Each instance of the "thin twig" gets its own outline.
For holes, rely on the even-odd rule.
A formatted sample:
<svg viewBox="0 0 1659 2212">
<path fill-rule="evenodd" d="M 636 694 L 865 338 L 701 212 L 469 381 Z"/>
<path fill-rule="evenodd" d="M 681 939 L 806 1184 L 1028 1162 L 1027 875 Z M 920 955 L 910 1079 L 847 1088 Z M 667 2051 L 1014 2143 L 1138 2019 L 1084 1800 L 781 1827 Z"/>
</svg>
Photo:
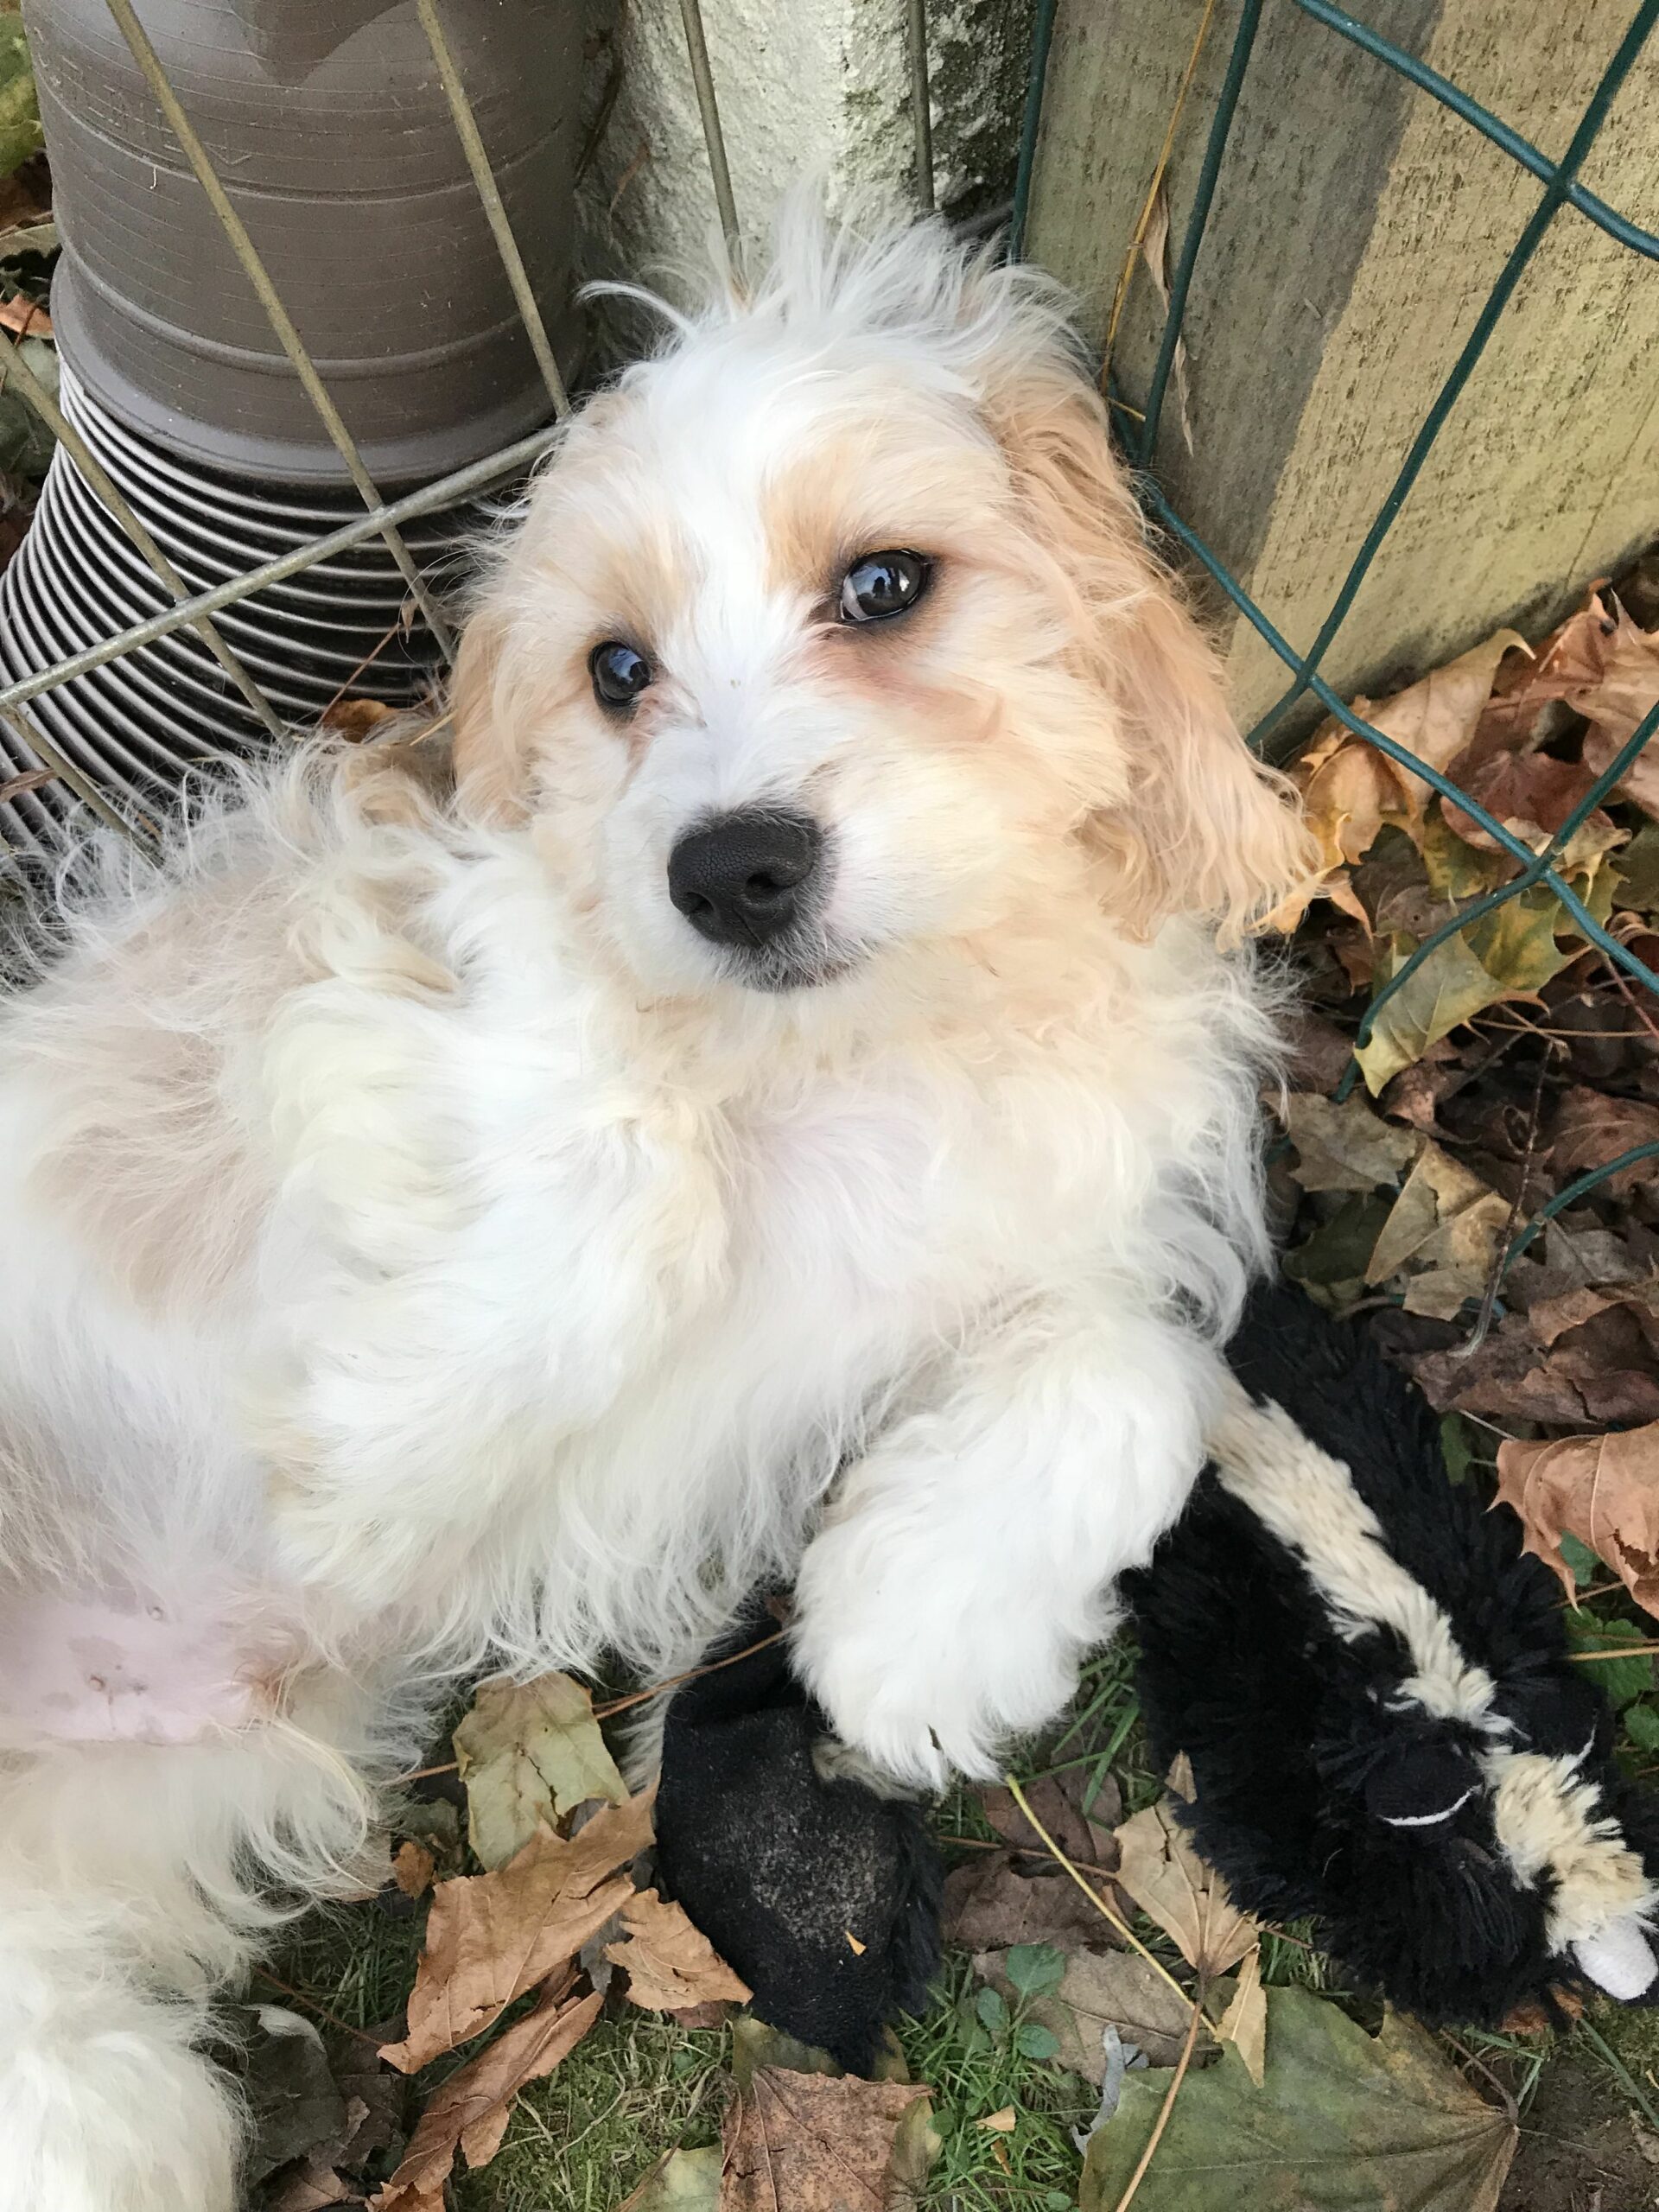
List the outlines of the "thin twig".
<svg viewBox="0 0 1659 2212">
<path fill-rule="evenodd" d="M 1629 1657 L 1659 1653 L 1659 1642 L 1651 1641 L 1628 1644 L 1602 1651 L 1576 1651 L 1565 1655 L 1571 1663 L 1590 1663 L 1610 1662 Z"/>
<path fill-rule="evenodd" d="M 1192 2012 L 1181 2052 L 1146 2145 L 1125 2189 L 1116 2207 L 1114 2212 L 1125 2212 L 1135 2196 L 1148 2169 L 1171 2117 L 1175 2101 L 1191 2063 L 1202 2017 L 1207 1980 L 1201 1971 L 1197 1992 L 1192 2000 Z"/>
<path fill-rule="evenodd" d="M 937 1839 L 940 1843 L 985 1851 L 1006 1850 L 1013 1856 L 1020 1856 L 1046 1860 L 1050 1855 L 1046 1850 L 1004 1843 L 1000 1840 L 990 1840 L 963 1835 L 941 1833 Z M 1109 1880 L 1116 1870 L 1101 1866 L 1094 1862 L 1078 1860 L 1072 1862 L 1079 1870 Z"/>
<path fill-rule="evenodd" d="M 1010 1774 L 1004 1780 L 1018 1808 L 1049 1851 L 1107 1921 L 1153 1968 L 1185 2004 L 1188 2001 L 1188 1993 L 1132 1929 L 1095 1891 L 1072 1860 L 1063 1851 L 1033 1811 L 1019 1782 Z"/>
<path fill-rule="evenodd" d="M 357 682 L 398 634 L 408 628 L 411 602 L 406 598 L 397 617 L 370 651 L 344 680 L 315 719 L 319 727 L 326 723 L 327 717 L 345 698 L 352 685 Z"/>
<path fill-rule="evenodd" d="M 1497 2093 L 1505 2109 L 1512 2125 L 1519 2125 L 1519 2108 L 1515 2097 L 1491 2069 L 1478 2056 L 1470 2050 L 1448 2031 L 1440 2030 L 1441 2037 L 1465 2063 L 1480 2071 Z"/>
<path fill-rule="evenodd" d="M 594 1710 L 594 1719 L 605 1719 L 639 1704 L 649 1701 L 667 1694 L 683 1685 L 731 1666 L 779 1642 L 784 1631 L 779 1628 L 745 1649 L 664 1681 L 648 1688 L 610 1702 Z"/>
<path fill-rule="evenodd" d="M 1643 1030 L 1653 1041 L 1659 1044 L 1659 1027 L 1649 1015 L 1632 991 L 1628 980 L 1612 960 L 1604 952 L 1600 956 L 1622 995 L 1642 1025 Z"/>
<path fill-rule="evenodd" d="M 305 2006 L 330 2025 L 369 2044 L 378 2050 L 379 2038 L 368 2031 L 350 2024 L 311 1996 L 283 1981 L 262 1966 L 256 1966 L 252 1970 L 257 1978 Z"/>
<path fill-rule="evenodd" d="M 1545 1079 L 1556 1047 L 1552 1041 L 1541 1057 L 1529 1109 L 1525 1146 L 1519 1178 L 1501 1236 L 1495 1241 L 1493 1255 L 1473 1329 L 1466 1341 L 1454 1350 L 1454 1358 L 1470 1358 L 1484 1343 L 1489 1332 L 1504 1271 L 1504 1265 L 1529 1188 L 1535 1151 Z"/>
<path fill-rule="evenodd" d="M 1153 175 L 1135 230 L 1113 300 L 1103 352 L 1100 384 L 1105 389 L 1112 359 L 1116 337 L 1135 270 L 1150 226 L 1169 162 L 1179 124 L 1214 14 L 1216 0 L 1208 0 L 1185 69 Z"/>
</svg>

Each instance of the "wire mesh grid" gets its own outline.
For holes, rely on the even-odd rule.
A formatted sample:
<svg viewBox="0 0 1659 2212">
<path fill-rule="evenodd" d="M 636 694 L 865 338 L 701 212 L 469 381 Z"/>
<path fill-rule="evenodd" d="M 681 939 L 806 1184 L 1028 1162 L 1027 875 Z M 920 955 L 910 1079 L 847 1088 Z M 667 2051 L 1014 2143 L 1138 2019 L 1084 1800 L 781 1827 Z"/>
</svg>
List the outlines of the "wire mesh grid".
<svg viewBox="0 0 1659 2212">
<path fill-rule="evenodd" d="M 1579 933 L 1643 988 L 1659 996 L 1659 976 L 1590 912 L 1556 867 L 1575 833 L 1618 785 L 1659 728 L 1659 705 L 1649 710 L 1548 842 L 1535 851 L 1452 781 L 1345 704 L 1319 672 L 1325 656 L 1542 239 L 1564 207 L 1570 207 L 1632 253 L 1659 261 L 1659 236 L 1626 219 L 1577 180 L 1615 100 L 1659 19 L 1659 0 L 1641 0 L 1558 160 L 1553 160 L 1456 85 L 1328 0 L 1284 0 L 1315 24 L 1356 46 L 1486 137 L 1543 184 L 1538 204 L 1515 243 L 1423 420 L 1310 645 L 1299 653 L 1207 543 L 1173 508 L 1152 470 L 1192 283 L 1225 162 L 1229 138 L 1263 14 L 1264 0 L 1243 0 L 1211 118 L 1143 407 L 1131 407 L 1112 381 L 1108 389 L 1122 440 L 1136 470 L 1142 502 L 1156 523 L 1204 571 L 1290 672 L 1287 687 L 1248 734 L 1248 742 L 1263 753 L 1296 702 L 1310 696 L 1351 731 L 1462 811 L 1521 865 L 1513 879 L 1473 900 L 1427 937 L 1376 990 L 1361 1021 L 1355 1046 L 1364 1048 L 1383 1009 L 1443 944 L 1541 884 L 1554 894 Z M 1021 250 L 1058 0 L 1039 0 L 1014 201 L 1011 250 Z M 1636 1146 L 1572 1182 L 1512 1240 L 1502 1264 L 1507 1268 L 1552 1218 L 1623 1169 L 1659 1155 L 1659 1141 Z M 1345 1099 L 1360 1074 L 1353 1059 L 1337 1093 Z M 1201 42 L 1215 10 L 1210 0 L 1198 29 Z"/>
<path fill-rule="evenodd" d="M 1291 680 L 1249 738 L 1264 750 L 1296 702 L 1308 696 L 1396 766 L 1459 808 L 1520 865 L 1513 879 L 1472 901 L 1421 942 L 1371 1000 L 1356 1043 L 1363 1047 L 1383 1007 L 1446 941 L 1541 884 L 1554 895 L 1579 932 L 1640 986 L 1659 997 L 1659 976 L 1590 912 L 1556 866 L 1575 832 L 1617 786 L 1659 728 L 1659 706 L 1649 712 L 1552 838 L 1535 851 L 1452 781 L 1348 707 L 1319 673 L 1328 650 L 1548 228 L 1567 207 L 1635 254 L 1659 262 L 1659 237 L 1627 219 L 1579 181 L 1579 173 L 1659 16 L 1659 0 L 1641 0 L 1559 160 L 1549 157 L 1461 88 L 1328 0 L 1282 0 L 1324 32 L 1349 41 L 1488 139 L 1541 183 L 1542 191 L 1436 395 L 1310 646 L 1300 653 L 1211 549 L 1172 508 L 1152 470 L 1186 306 L 1266 0 L 1243 0 L 1173 277 L 1157 356 L 1141 408 L 1109 387 L 1116 421 L 1154 522 L 1200 567 L 1284 664 Z M 22 710 L 41 694 L 188 626 L 201 639 L 268 731 L 281 732 L 281 719 L 213 625 L 216 613 L 257 592 L 378 537 L 386 544 L 446 655 L 453 638 L 401 535 L 404 524 L 517 476 L 550 449 L 569 403 L 552 347 L 442 22 L 440 0 L 416 0 L 417 15 L 555 416 L 552 425 L 389 504 L 381 495 L 129 0 L 105 1 L 365 506 L 361 518 L 194 595 L 4 334 L 0 332 L 0 372 L 38 409 L 117 524 L 175 601 L 171 607 L 0 689 L 0 721 L 107 824 L 143 842 L 149 825 L 129 820 Z M 715 210 L 734 248 L 740 231 L 700 0 L 680 0 L 688 69 L 699 111 Z M 1036 0 L 1008 251 L 1022 251 L 1058 0 Z M 926 0 L 907 0 L 906 20 L 918 206 L 933 206 Z M 1537 1214 L 1510 1246 L 1506 1267 L 1553 1216 L 1621 1170 L 1659 1154 L 1650 1141 L 1580 1177 Z M 1198 38 L 1208 33 L 1217 0 L 1206 0 Z M 1357 1064 L 1350 1066 L 1339 1096 L 1352 1089 Z"/>
</svg>

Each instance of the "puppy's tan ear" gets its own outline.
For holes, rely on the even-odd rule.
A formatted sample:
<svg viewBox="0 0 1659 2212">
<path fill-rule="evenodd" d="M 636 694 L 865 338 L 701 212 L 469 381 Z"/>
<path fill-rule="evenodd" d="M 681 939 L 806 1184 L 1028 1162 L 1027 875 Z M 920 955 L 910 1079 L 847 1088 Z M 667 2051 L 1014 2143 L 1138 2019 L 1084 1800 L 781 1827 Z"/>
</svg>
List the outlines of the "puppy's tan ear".
<svg viewBox="0 0 1659 2212">
<path fill-rule="evenodd" d="M 503 676 L 507 627 L 504 616 L 486 604 L 469 619 L 463 630 L 448 690 L 454 732 L 453 753 L 456 791 L 465 810 L 484 822 L 505 823 L 521 819 L 527 808 L 526 764 Z"/>
<path fill-rule="evenodd" d="M 1144 935 L 1173 912 L 1214 914 L 1229 941 L 1268 915 L 1312 870 L 1314 856 L 1288 780 L 1260 765 L 1243 744 L 1227 706 L 1216 656 L 1185 605 L 1178 582 L 1150 551 L 1127 474 L 1110 448 L 1105 407 L 1069 364 L 1027 361 L 1006 384 L 995 410 L 996 431 L 1010 459 L 1034 537 L 1059 564 L 1080 650 L 1127 752 L 1128 796 L 1090 820 L 1090 837 L 1109 856 L 1126 925 Z"/>
</svg>

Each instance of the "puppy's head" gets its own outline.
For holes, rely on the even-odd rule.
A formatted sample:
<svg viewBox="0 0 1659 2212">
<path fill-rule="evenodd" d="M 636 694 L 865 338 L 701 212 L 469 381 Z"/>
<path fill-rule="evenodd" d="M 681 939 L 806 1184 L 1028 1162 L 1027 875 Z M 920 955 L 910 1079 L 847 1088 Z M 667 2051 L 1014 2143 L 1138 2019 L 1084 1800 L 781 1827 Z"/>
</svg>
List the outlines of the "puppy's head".
<svg viewBox="0 0 1659 2212">
<path fill-rule="evenodd" d="M 751 293 L 730 292 L 578 414 L 499 559 L 467 632 L 457 683 L 457 765 L 467 804 L 489 817 L 528 822 L 558 877 L 649 991 L 691 994 L 717 985 L 788 993 L 872 971 L 919 945 L 991 944 L 1003 928 L 1052 937 L 1068 914 L 1104 906 L 1139 936 L 1175 911 L 1209 914 L 1231 932 L 1276 904 L 1303 868 L 1301 834 L 1277 784 L 1252 762 L 1229 720 L 1210 652 L 1154 558 L 1058 302 L 1039 277 L 961 251 L 933 224 L 865 239 L 798 211 L 781 225 L 770 270 Z"/>
</svg>

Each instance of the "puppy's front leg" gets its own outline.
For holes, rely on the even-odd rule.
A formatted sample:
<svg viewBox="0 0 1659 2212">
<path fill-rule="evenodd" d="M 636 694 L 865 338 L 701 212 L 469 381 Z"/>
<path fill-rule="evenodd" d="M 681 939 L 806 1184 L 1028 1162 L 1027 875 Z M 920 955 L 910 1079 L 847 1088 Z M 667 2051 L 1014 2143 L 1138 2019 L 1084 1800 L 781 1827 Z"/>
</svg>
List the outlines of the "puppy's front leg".
<svg viewBox="0 0 1659 2212">
<path fill-rule="evenodd" d="M 1198 1338 L 1172 1322 L 1094 1300 L 1035 1309 L 953 1358 L 943 1396 L 896 1422 L 849 1473 L 798 1576 L 797 1643 L 804 1674 L 841 1736 L 896 1777 L 938 1787 L 952 1767 L 977 1777 L 995 1775 L 1002 1739 L 1051 1719 L 1072 1693 L 1081 1657 L 1110 1628 L 1113 1577 L 1145 1560 L 1180 1507 L 1204 1460 L 1203 1433 L 1219 1390 L 1220 1362 Z"/>
</svg>

